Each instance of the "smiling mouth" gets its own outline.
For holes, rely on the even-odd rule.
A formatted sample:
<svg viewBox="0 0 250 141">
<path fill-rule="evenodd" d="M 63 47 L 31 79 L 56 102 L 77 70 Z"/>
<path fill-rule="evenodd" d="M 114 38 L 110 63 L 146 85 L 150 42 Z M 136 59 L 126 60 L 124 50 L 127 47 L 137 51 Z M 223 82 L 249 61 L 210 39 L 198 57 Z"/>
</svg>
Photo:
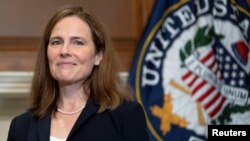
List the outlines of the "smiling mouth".
<svg viewBox="0 0 250 141">
<path fill-rule="evenodd" d="M 62 68 L 70 68 L 76 65 L 75 63 L 67 62 L 61 62 L 63 63 L 59 63 L 56 65 Z"/>
</svg>

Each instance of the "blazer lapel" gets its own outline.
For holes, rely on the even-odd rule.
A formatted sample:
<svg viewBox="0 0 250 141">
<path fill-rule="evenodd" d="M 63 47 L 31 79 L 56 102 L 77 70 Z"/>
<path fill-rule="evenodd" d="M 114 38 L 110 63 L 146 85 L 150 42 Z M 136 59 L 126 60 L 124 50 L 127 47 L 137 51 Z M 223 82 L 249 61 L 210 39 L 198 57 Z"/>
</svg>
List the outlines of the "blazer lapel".
<svg viewBox="0 0 250 141">
<path fill-rule="evenodd" d="M 87 120 L 88 119 L 98 111 L 99 107 L 95 105 L 92 101 L 92 100 L 89 99 L 86 104 L 86 105 L 84 109 L 79 116 L 70 133 L 67 139 L 69 139 L 72 135 L 79 127 L 80 125 L 84 124 Z"/>
<path fill-rule="evenodd" d="M 39 140 L 40 141 L 49 141 L 50 134 L 51 118 L 51 112 L 50 112 L 43 118 L 38 120 L 37 127 L 37 133 Z"/>
</svg>

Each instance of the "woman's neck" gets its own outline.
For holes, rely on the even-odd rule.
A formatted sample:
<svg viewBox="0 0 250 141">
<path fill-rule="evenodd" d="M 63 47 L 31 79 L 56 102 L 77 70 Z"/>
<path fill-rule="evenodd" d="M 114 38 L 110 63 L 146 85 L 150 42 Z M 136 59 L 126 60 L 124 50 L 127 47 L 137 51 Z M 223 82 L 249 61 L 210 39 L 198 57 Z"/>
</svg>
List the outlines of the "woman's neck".
<svg viewBox="0 0 250 141">
<path fill-rule="evenodd" d="M 88 94 L 85 93 L 83 89 L 83 86 L 63 86 L 65 87 L 61 87 L 59 91 L 60 92 L 59 99 L 57 105 L 57 107 L 64 110 L 65 111 L 70 111 L 78 109 L 81 107 L 83 107 L 86 103 L 88 99 Z"/>
</svg>

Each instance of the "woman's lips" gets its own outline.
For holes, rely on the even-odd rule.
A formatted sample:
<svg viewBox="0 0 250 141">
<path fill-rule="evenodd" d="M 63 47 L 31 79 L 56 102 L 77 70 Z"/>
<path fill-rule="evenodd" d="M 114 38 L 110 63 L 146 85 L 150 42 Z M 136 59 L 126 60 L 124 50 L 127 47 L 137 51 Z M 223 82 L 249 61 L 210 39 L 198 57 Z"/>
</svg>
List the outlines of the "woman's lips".
<svg viewBox="0 0 250 141">
<path fill-rule="evenodd" d="M 57 62 L 57 66 L 64 68 L 71 68 L 71 67 L 76 65 L 76 63 L 72 62 L 63 61 L 58 63 Z"/>
</svg>

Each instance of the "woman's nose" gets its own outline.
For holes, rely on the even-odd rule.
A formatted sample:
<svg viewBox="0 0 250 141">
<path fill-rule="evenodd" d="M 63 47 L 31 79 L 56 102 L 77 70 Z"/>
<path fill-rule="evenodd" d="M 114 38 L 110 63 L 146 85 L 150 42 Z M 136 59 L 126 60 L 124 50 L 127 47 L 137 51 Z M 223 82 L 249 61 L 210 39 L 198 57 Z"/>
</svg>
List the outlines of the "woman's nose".
<svg viewBox="0 0 250 141">
<path fill-rule="evenodd" d="M 63 44 L 60 51 L 60 55 L 63 56 L 70 56 L 71 55 L 70 46 L 70 45 L 66 43 L 64 44 Z"/>
</svg>

